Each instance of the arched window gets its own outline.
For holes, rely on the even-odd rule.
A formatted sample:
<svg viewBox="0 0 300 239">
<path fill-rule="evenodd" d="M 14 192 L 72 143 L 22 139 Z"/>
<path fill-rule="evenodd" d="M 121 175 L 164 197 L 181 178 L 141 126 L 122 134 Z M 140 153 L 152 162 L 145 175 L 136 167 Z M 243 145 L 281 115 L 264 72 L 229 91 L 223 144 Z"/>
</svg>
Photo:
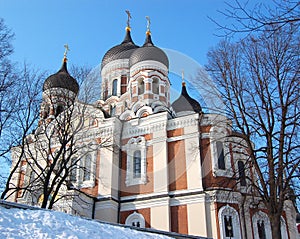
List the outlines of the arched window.
<svg viewBox="0 0 300 239">
<path fill-rule="evenodd" d="M 114 79 L 112 85 L 112 94 L 113 96 L 117 96 L 117 92 L 118 80 L 116 79 Z"/>
<path fill-rule="evenodd" d="M 272 238 L 271 231 L 271 227 L 269 219 L 266 213 L 260 211 L 258 212 L 257 212 L 253 215 L 252 220 L 253 227 L 254 239 L 270 239 Z"/>
<path fill-rule="evenodd" d="M 220 234 L 222 239 L 226 239 L 229 238 L 233 239 L 237 239 L 241 238 L 240 225 L 238 212 L 233 208 L 228 205 L 220 208 L 218 214 L 219 221 L 220 225 Z"/>
<path fill-rule="evenodd" d="M 70 182 L 75 183 L 77 180 L 77 164 L 73 163 L 75 164 L 69 169 L 71 170 L 70 173 Z M 71 163 L 72 161 L 72 163 L 77 161 L 77 158 L 72 158 Z"/>
<path fill-rule="evenodd" d="M 126 218 L 125 225 L 126 223 L 126 225 L 138 227 L 145 228 L 145 220 L 142 214 L 135 212 L 131 214 Z"/>
<path fill-rule="evenodd" d="M 127 157 L 126 178 L 125 182 L 126 186 L 129 186 L 141 184 L 146 184 L 147 182 L 147 171 L 146 164 L 147 166 L 146 159 L 146 142 L 145 138 L 140 136 L 141 137 L 130 139 L 125 147 L 126 149 Z"/>
<path fill-rule="evenodd" d="M 157 78 L 153 78 L 152 85 L 152 90 L 153 94 L 159 94 L 159 79 Z"/>
<path fill-rule="evenodd" d="M 136 178 L 140 178 L 141 176 L 141 152 L 142 151 L 138 150 L 134 152 L 134 154 L 133 161 L 134 159 L 133 166 L 134 166 L 133 169 L 133 177 Z"/>
<path fill-rule="evenodd" d="M 242 186 L 246 186 L 246 180 L 245 169 L 245 165 L 243 161 L 239 160 L 238 163 L 238 167 L 239 175 L 240 185 Z"/>
<path fill-rule="evenodd" d="M 216 144 L 217 151 L 218 163 L 218 168 L 224 170 L 225 170 L 225 159 L 224 155 L 223 142 L 219 141 L 217 141 Z"/>
<path fill-rule="evenodd" d="M 90 180 L 91 176 L 92 163 L 92 159 L 90 154 L 88 154 L 87 156 L 86 154 L 84 165 L 84 167 L 83 180 L 86 181 Z"/>
<path fill-rule="evenodd" d="M 126 93 L 127 89 L 127 76 L 126 75 L 122 75 L 121 78 L 121 94 L 122 94 Z"/>
<path fill-rule="evenodd" d="M 56 117 L 61 113 L 64 111 L 64 107 L 62 105 L 58 105 L 56 109 L 55 116 Z"/>
<path fill-rule="evenodd" d="M 110 112 L 111 114 L 109 115 L 114 116 L 116 111 L 116 106 L 112 106 L 111 104 L 110 108 Z"/>
<path fill-rule="evenodd" d="M 138 95 L 140 95 L 144 93 L 144 82 L 143 78 L 139 78 L 138 81 Z"/>
</svg>

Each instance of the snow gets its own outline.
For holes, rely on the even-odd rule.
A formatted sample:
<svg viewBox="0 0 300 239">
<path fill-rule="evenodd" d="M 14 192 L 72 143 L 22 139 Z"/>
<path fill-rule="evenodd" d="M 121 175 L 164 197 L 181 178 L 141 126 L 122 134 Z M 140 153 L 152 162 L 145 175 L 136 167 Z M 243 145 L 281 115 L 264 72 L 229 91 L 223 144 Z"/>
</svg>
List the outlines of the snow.
<svg viewBox="0 0 300 239">
<path fill-rule="evenodd" d="M 81 218 L 60 212 L 45 210 L 32 210 L 14 209 L 16 208 L 8 209 L 0 206 L 0 238 L 18 239 L 29 238 L 52 239 L 50 238 L 65 239 L 84 239 L 88 238 L 93 239 L 107 239 L 111 238 L 118 239 L 145 239 L 149 238 L 166 239 L 171 238 L 160 234 L 147 233 L 127 228 L 115 226 Z"/>
</svg>

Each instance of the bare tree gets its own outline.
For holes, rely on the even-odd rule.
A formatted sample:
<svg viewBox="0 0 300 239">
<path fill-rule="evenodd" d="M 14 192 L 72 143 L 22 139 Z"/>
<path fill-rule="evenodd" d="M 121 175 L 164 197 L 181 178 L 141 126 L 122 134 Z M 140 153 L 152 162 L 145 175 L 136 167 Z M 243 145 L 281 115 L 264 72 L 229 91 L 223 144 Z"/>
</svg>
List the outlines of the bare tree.
<svg viewBox="0 0 300 239">
<path fill-rule="evenodd" d="M 32 133 L 24 133 L 22 142 L 12 150 L 12 168 L 6 189 L 2 196 L 5 199 L 9 198 L 23 203 L 37 205 L 43 208 L 50 208 L 63 209 L 62 204 L 67 203 L 69 208 L 71 208 L 75 198 L 82 201 L 77 204 L 93 200 L 96 195 L 92 190 L 100 179 L 96 177 L 96 157 L 91 157 L 91 154 L 97 154 L 100 148 L 112 146 L 110 138 L 101 136 L 101 130 L 98 126 L 97 121 L 104 119 L 104 115 L 101 109 L 97 108 L 93 105 L 78 101 L 75 93 L 63 88 L 53 88 L 43 91 L 43 102 L 34 109 L 39 117 L 36 117 L 35 122 L 39 119 L 38 125 Z M 83 67 L 73 67 L 72 70 L 76 74 L 76 78 L 84 79 L 89 71 Z M 81 94 L 87 96 L 82 99 L 89 99 L 89 89 Z M 38 91 L 40 92 L 42 88 L 40 85 Z"/>
<path fill-rule="evenodd" d="M 298 132 L 300 119 L 299 104 L 299 36 L 297 30 L 293 25 L 283 26 L 279 28 L 275 25 L 270 25 L 267 30 L 256 36 L 250 35 L 243 40 L 236 43 L 231 43 L 227 41 L 222 41 L 213 49 L 209 51 L 207 68 L 215 83 L 205 82 L 215 89 L 209 93 L 218 91 L 218 96 L 223 100 L 225 113 L 233 122 L 234 129 L 242 134 L 249 150 L 249 168 L 254 168 L 255 176 L 252 180 L 252 187 L 268 212 L 272 230 L 272 238 L 281 238 L 280 219 L 284 210 L 285 202 L 294 198 L 299 195 L 299 184 L 300 174 L 299 169 L 300 159 L 299 155 L 300 145 Z"/>
<path fill-rule="evenodd" d="M 300 2 L 292 0 L 273 0 L 272 2 L 256 4 L 254 7 L 249 6 L 251 2 L 247 0 L 244 4 L 237 0 L 232 3 L 227 2 L 227 7 L 224 11 L 220 11 L 220 13 L 230 20 L 233 20 L 233 23 L 227 24 L 221 23 L 213 19 L 210 19 L 216 23 L 220 31 L 224 31 L 222 35 L 231 35 L 237 33 L 248 33 L 260 31 L 265 31 L 267 26 L 274 26 L 271 28 L 267 28 L 270 30 L 275 30 L 288 25 L 292 24 L 299 27 L 300 19 Z"/>
</svg>

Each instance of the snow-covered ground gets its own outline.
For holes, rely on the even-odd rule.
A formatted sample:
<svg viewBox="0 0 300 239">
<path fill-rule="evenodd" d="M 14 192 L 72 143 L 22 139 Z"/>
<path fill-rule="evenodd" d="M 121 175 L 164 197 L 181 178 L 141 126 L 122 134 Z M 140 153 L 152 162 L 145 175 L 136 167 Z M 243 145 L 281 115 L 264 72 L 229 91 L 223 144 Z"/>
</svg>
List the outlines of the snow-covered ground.
<svg viewBox="0 0 300 239">
<path fill-rule="evenodd" d="M 101 239 L 146 239 L 150 238 L 165 239 L 171 239 L 169 237 L 158 234 L 146 233 L 126 228 L 100 223 L 93 221 L 84 219 L 59 212 L 47 210 L 34 210 L 12 209 L 7 209 L 1 206 L 0 207 L 0 238 L 19 239 L 29 238 L 50 239 L 54 238 L 63 239 Z"/>
</svg>

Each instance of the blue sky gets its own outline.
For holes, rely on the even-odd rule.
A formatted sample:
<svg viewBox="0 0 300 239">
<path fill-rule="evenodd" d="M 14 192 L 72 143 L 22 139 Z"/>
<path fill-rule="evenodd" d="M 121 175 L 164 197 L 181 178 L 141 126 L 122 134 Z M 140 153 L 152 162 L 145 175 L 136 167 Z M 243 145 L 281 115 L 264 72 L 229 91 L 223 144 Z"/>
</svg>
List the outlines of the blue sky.
<svg viewBox="0 0 300 239">
<path fill-rule="evenodd" d="M 0 0 L 0 15 L 16 35 L 14 42 L 15 52 L 12 58 L 21 63 L 25 61 L 35 67 L 54 73 L 60 68 L 65 43 L 69 43 L 70 51 L 68 55 L 70 64 L 94 67 L 100 63 L 103 56 L 109 48 L 121 42 L 124 36 L 127 17 L 125 10 L 130 10 L 132 17 L 131 22 L 133 39 L 136 44 L 141 45 L 145 39 L 146 23 L 145 16 L 150 16 L 153 43 L 160 47 L 176 50 L 185 54 L 192 58 L 202 65 L 206 64 L 206 54 L 210 47 L 214 46 L 220 39 L 217 35 L 216 25 L 209 20 L 208 16 L 223 22 L 226 18 L 217 11 L 222 11 L 227 7 L 223 0 L 153 0 L 149 1 L 133 0 L 124 1 L 110 0 L 91 0 L 87 1 L 81 0 L 53 0 L 49 1 L 37 0 Z"/>
</svg>

